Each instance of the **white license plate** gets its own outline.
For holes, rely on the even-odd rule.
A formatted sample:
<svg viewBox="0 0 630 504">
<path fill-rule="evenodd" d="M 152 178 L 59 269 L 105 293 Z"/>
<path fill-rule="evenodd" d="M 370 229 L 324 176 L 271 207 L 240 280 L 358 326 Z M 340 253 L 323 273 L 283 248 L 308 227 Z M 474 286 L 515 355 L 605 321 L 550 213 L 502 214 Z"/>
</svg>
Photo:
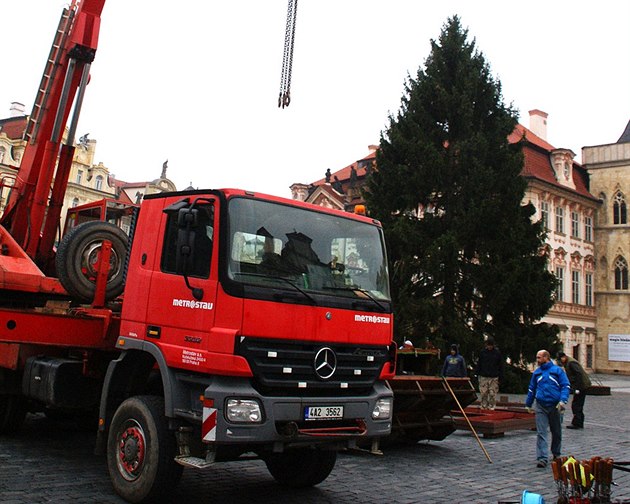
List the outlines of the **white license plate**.
<svg viewBox="0 0 630 504">
<path fill-rule="evenodd" d="M 305 412 L 304 416 L 305 420 L 333 419 L 339 419 L 343 418 L 343 406 L 310 406 L 305 408 Z"/>
</svg>

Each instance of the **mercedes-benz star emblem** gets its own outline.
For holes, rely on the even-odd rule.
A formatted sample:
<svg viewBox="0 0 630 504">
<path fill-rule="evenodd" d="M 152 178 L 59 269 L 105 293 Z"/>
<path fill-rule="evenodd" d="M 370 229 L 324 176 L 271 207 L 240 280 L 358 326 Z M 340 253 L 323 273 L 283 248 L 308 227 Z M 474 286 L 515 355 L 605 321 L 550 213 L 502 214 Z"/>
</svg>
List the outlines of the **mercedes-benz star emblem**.
<svg viewBox="0 0 630 504">
<path fill-rule="evenodd" d="M 336 370 L 337 364 L 337 359 L 336 355 L 332 349 L 328 347 L 322 347 L 317 353 L 314 359 L 314 369 L 317 376 L 323 380 L 326 380 L 332 377 Z"/>
</svg>

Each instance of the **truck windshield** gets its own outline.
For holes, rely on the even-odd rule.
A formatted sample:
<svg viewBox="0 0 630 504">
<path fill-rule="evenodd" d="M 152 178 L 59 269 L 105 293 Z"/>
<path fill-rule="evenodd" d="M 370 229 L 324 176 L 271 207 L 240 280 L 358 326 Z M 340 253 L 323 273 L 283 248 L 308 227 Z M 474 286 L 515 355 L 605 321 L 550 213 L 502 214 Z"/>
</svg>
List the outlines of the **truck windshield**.
<svg viewBox="0 0 630 504">
<path fill-rule="evenodd" d="M 316 304 L 318 295 L 363 300 L 377 309 L 384 309 L 383 301 L 390 301 L 387 265 L 381 230 L 378 226 L 352 219 L 266 201 L 243 198 L 234 198 L 229 201 L 228 276 L 233 281 L 262 288 L 294 290 Z"/>
</svg>

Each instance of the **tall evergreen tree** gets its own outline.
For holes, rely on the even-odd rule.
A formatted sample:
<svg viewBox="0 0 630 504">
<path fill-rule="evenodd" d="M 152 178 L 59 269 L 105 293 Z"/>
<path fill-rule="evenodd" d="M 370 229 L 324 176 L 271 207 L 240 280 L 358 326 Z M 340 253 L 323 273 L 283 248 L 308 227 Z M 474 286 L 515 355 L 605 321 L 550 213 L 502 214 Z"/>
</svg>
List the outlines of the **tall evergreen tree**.
<svg viewBox="0 0 630 504">
<path fill-rule="evenodd" d="M 389 116 L 389 126 L 381 135 L 376 171 L 369 176 L 365 195 L 371 215 L 382 221 L 388 243 L 398 340 L 410 339 L 416 343 L 427 337 L 437 345 L 456 341 L 467 354 L 480 347 L 484 335 L 494 336 L 503 352 L 514 361 L 531 358 L 539 348 L 553 348 L 555 334 L 550 328 L 535 323 L 552 307 L 555 277 L 547 271 L 545 258 L 539 252 L 545 238 L 541 223 L 531 222 L 535 211 L 531 204 L 522 205 L 527 182 L 520 175 L 523 164 L 521 144 L 509 144 L 508 138 L 517 124 L 517 111 L 503 103 L 500 82 L 492 77 L 489 66 L 456 16 L 447 20 L 437 41 L 431 40 L 432 51 L 415 79 L 407 77 L 399 113 Z"/>
</svg>

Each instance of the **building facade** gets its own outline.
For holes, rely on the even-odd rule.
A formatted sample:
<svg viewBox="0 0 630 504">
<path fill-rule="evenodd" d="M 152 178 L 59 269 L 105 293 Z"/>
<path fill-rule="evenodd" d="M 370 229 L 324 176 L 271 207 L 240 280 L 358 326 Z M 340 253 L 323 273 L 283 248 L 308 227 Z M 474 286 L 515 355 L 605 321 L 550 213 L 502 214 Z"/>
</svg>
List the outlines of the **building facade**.
<svg viewBox="0 0 630 504">
<path fill-rule="evenodd" d="M 628 205 L 630 205 L 630 121 L 623 134 L 616 143 L 582 148 L 582 160 L 590 175 L 591 191 L 601 200 L 602 205 L 597 217 L 595 233 L 595 254 L 597 265 L 595 281 L 595 293 L 597 308 L 597 340 L 596 369 L 601 372 L 630 374 L 630 291 L 628 282 L 630 258 L 630 223 L 628 219 Z"/>
</svg>

